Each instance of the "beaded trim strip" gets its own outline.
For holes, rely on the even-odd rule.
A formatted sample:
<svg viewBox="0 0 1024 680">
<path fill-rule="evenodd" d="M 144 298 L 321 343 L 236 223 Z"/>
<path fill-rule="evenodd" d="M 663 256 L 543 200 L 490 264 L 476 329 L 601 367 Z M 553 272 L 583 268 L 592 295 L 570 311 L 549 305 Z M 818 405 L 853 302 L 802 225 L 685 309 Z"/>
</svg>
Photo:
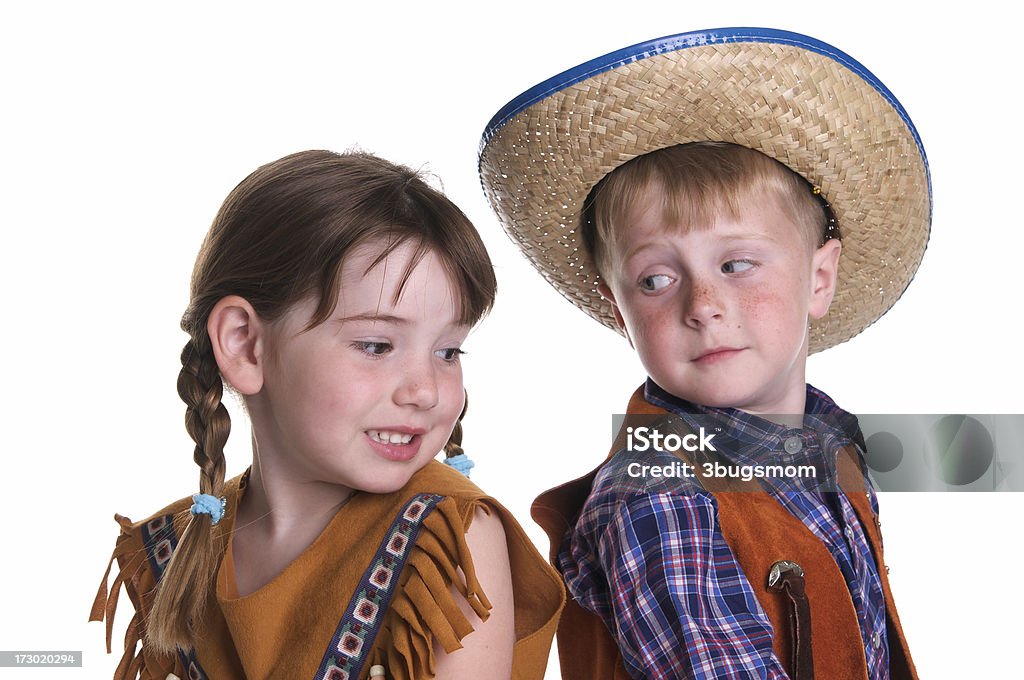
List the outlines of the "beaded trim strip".
<svg viewBox="0 0 1024 680">
<path fill-rule="evenodd" d="M 187 680 L 208 680 L 208 677 L 196 660 L 194 648 L 189 650 L 187 654 L 179 648 L 178 653 L 179 658 L 186 673 Z"/>
<path fill-rule="evenodd" d="M 422 526 L 423 521 L 444 497 L 432 494 L 419 494 L 409 501 L 399 513 L 386 533 L 384 540 L 360 581 L 341 619 L 314 680 L 355 680 L 360 674 L 397 586 L 400 575 Z"/>
<path fill-rule="evenodd" d="M 173 528 L 173 515 L 168 514 L 150 521 L 142 526 L 142 535 L 144 547 L 155 579 L 159 581 L 176 547 L 178 541 Z"/>
</svg>

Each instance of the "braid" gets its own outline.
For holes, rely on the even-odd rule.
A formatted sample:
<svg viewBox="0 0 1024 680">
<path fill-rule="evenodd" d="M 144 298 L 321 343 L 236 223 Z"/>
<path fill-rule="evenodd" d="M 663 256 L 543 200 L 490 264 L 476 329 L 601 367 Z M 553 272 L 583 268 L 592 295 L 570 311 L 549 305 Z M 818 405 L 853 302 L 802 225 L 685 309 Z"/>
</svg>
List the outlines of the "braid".
<svg viewBox="0 0 1024 680">
<path fill-rule="evenodd" d="M 455 425 L 447 443 L 445 444 L 444 449 L 446 458 L 452 458 L 465 453 L 461 446 L 463 435 L 462 421 L 468 409 L 468 393 L 465 394 L 464 406 Z"/>
<path fill-rule="evenodd" d="M 161 652 L 172 654 L 176 648 L 189 649 L 193 644 L 192 621 L 198 621 L 210 592 L 218 564 L 218 552 L 215 547 L 210 515 L 201 514 L 192 516 L 159 583 L 146 625 L 148 643 Z M 182 366 L 177 383 L 179 395 L 186 404 L 185 427 L 196 444 L 193 457 L 200 470 L 200 492 L 216 496 L 223 495 L 225 471 L 223 448 L 230 430 L 230 418 L 222 402 L 223 386 L 209 339 L 205 333 L 185 344 L 181 357 Z"/>
<path fill-rule="evenodd" d="M 185 344 L 181 357 L 182 368 L 179 374 L 177 385 L 178 393 L 186 405 L 185 427 L 196 444 L 193 456 L 194 462 L 201 468 L 200 483 L 200 492 L 217 496 L 222 494 L 225 472 L 223 449 L 230 431 L 230 418 L 222 402 L 223 383 L 216 364 L 208 336 L 204 334 L 198 342 L 194 339 Z"/>
</svg>

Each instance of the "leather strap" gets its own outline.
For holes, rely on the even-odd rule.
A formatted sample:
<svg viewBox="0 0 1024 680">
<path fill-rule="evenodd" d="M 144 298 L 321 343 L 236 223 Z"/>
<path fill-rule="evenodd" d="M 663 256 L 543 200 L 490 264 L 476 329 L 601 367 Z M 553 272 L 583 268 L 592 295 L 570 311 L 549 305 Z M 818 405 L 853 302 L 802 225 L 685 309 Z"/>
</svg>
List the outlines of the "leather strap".
<svg viewBox="0 0 1024 680">
<path fill-rule="evenodd" d="M 769 573 L 768 586 L 771 591 L 786 593 L 791 603 L 791 628 L 793 644 L 793 652 L 792 667 L 794 671 L 793 680 L 814 680 L 814 668 L 811 637 L 811 617 L 809 603 L 805 592 L 804 573 L 799 564 L 788 560 L 774 562 Z"/>
</svg>

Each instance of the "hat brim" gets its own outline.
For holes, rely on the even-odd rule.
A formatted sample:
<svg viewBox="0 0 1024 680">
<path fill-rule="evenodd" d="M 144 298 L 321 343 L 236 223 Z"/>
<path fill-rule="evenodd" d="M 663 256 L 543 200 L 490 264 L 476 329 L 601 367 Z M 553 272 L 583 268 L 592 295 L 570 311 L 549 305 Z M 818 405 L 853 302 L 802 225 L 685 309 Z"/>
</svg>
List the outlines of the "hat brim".
<svg viewBox="0 0 1024 680">
<path fill-rule="evenodd" d="M 925 152 L 911 120 L 893 94 L 861 64 L 834 47 L 799 34 L 769 29 L 731 28 L 676 35 L 624 48 L 566 71 L 523 93 L 499 111 L 485 130 L 478 159 L 482 185 L 505 230 L 544 277 L 569 300 L 608 327 L 618 330 L 610 305 L 597 292 L 600 276 L 582 244 L 579 215 L 588 192 L 608 173 L 633 158 L 669 146 L 704 140 L 730 142 L 752 148 L 780 161 L 823 190 L 836 215 L 844 239 L 837 290 L 828 315 L 811 323 L 809 351 L 818 351 L 850 339 L 884 314 L 904 292 L 920 263 L 928 241 L 931 213 L 930 177 Z"/>
</svg>

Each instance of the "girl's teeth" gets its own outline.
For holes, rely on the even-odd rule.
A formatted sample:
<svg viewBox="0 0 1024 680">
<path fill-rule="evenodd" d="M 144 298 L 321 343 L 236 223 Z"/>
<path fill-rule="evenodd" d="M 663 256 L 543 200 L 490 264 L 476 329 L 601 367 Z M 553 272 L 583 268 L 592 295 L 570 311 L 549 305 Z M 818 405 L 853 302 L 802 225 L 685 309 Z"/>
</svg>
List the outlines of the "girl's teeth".
<svg viewBox="0 0 1024 680">
<path fill-rule="evenodd" d="M 408 444 L 414 435 L 394 432 L 380 431 L 370 431 L 369 433 L 372 438 L 382 443 L 399 444 Z"/>
</svg>

